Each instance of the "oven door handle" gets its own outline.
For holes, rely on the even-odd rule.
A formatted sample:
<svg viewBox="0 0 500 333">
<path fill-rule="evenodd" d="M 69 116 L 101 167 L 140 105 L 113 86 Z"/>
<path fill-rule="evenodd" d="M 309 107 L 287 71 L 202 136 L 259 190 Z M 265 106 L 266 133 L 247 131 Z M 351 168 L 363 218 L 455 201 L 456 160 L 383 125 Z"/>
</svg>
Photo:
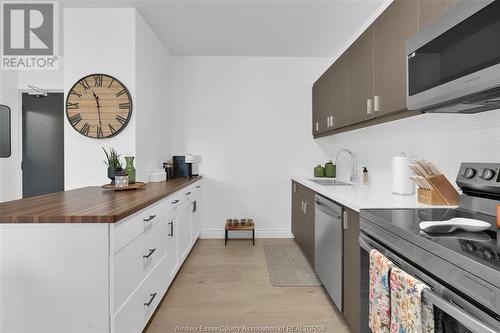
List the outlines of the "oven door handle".
<svg viewBox="0 0 500 333">
<path fill-rule="evenodd" d="M 474 332 L 479 333 L 495 333 L 498 331 L 491 328 L 476 318 L 472 316 L 463 310 L 459 307 L 448 301 L 442 298 L 429 289 L 425 289 L 423 292 L 423 298 L 451 316 L 456 320 L 466 327 Z"/>
<path fill-rule="evenodd" d="M 438 295 L 430 289 L 425 289 L 423 292 L 423 298 L 451 316 L 456 320 L 473 332 L 478 333 L 494 333 L 498 332 L 498 329 L 493 329 L 479 320 L 479 319 L 471 315 L 458 306 L 446 300 Z M 364 235 L 360 235 L 359 240 L 360 247 L 369 253 L 372 249 L 376 249 L 387 257 L 395 266 L 402 267 L 399 259 L 395 257 L 391 251 L 389 251 L 384 247 L 376 242 L 373 245 Z M 416 276 L 418 279 L 425 280 L 421 278 L 417 272 L 407 271 L 408 274 Z M 405 272 L 408 267 L 402 268 Z"/>
<path fill-rule="evenodd" d="M 361 235 L 359 238 L 359 243 L 361 248 L 363 248 L 366 252 L 370 253 L 371 250 L 375 248 L 371 246 L 370 245 Z"/>
</svg>

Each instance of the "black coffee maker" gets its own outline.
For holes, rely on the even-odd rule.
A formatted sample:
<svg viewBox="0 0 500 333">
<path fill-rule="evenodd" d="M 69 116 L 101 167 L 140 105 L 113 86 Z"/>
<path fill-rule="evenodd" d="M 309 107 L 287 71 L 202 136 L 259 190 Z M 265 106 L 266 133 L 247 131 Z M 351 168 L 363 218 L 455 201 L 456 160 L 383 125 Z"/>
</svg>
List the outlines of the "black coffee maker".
<svg viewBox="0 0 500 333">
<path fill-rule="evenodd" d="M 181 156 L 173 156 L 173 174 L 174 178 L 181 177 L 189 177 L 189 178 L 193 177 L 192 166 L 193 161 L 192 160 L 188 154 L 188 158 L 187 160 L 185 155 Z"/>
</svg>

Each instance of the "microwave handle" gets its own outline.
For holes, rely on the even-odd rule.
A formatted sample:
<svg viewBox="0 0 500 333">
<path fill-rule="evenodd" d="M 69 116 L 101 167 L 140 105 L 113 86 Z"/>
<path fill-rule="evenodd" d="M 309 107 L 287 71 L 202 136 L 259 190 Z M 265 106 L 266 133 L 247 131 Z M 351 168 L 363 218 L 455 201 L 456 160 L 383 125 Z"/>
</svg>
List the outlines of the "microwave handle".
<svg viewBox="0 0 500 333">
<path fill-rule="evenodd" d="M 429 289 L 425 289 L 423 292 L 423 298 L 451 316 L 456 320 L 466 327 L 474 332 L 479 333 L 494 333 L 498 331 L 491 328 L 466 312 L 459 307 L 448 301 L 442 298 Z"/>
</svg>

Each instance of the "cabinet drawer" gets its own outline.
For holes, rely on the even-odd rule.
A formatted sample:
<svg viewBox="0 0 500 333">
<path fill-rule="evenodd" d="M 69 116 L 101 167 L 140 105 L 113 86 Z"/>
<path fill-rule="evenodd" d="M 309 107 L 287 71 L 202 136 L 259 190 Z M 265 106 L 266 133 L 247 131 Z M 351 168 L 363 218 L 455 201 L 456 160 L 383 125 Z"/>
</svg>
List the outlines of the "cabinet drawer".
<svg viewBox="0 0 500 333">
<path fill-rule="evenodd" d="M 113 241 L 112 253 L 115 254 L 140 235 L 150 229 L 163 218 L 169 216 L 170 205 L 167 200 L 163 199 L 152 205 L 112 225 L 114 238 Z"/>
<path fill-rule="evenodd" d="M 171 280 L 166 278 L 170 275 L 168 262 L 165 255 L 157 265 L 130 298 L 113 318 L 114 324 L 114 333 L 137 333 L 142 331 L 148 321 L 164 295 Z"/>
<path fill-rule="evenodd" d="M 171 238 L 169 235 L 171 228 L 168 221 L 165 216 L 157 222 L 148 230 L 116 254 L 114 256 L 113 287 L 114 285 L 114 311 L 118 310 L 121 306 L 137 287 L 157 264 L 166 252 Z"/>
</svg>

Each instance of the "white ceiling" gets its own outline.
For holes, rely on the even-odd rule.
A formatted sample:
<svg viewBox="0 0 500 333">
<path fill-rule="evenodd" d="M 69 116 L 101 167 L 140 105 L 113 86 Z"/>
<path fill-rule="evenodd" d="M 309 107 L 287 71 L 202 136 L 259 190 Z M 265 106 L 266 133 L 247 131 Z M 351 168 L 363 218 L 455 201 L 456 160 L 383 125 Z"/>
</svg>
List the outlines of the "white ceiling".
<svg viewBox="0 0 500 333">
<path fill-rule="evenodd" d="M 62 3 L 67 7 L 130 7 L 136 7 L 172 55 L 213 56 L 273 56 L 296 57 L 333 57 L 349 41 L 386 1 L 382 0 L 341 0 L 305 1 L 285 0 L 263 1 L 257 0 L 249 1 L 237 0 L 215 1 L 211 0 L 197 1 L 160 1 L 156 0 L 128 1 L 77 1 L 67 0 Z"/>
</svg>

